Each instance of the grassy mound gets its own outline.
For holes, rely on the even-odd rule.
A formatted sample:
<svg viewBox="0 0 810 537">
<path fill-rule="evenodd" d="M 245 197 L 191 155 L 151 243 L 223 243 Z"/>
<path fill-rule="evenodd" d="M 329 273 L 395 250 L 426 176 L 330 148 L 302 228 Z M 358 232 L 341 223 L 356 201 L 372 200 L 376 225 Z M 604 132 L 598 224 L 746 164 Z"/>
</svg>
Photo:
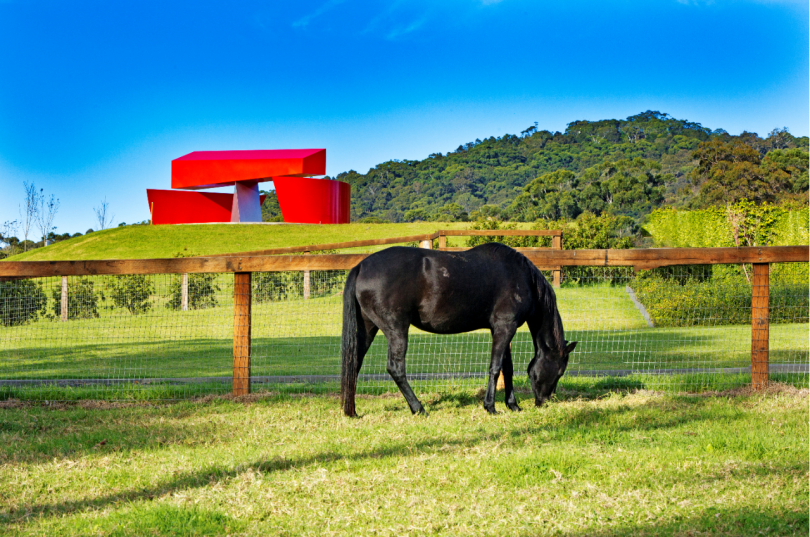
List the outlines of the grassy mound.
<svg viewBox="0 0 810 537">
<path fill-rule="evenodd" d="M 467 229 L 470 223 L 453 223 L 418 222 L 402 224 L 364 224 L 320 225 L 285 224 L 218 224 L 139 226 L 116 228 L 93 233 L 7 258 L 12 261 L 28 261 L 169 258 L 179 255 L 197 256 L 295 246 L 375 239 L 432 233 L 440 229 Z"/>
</svg>

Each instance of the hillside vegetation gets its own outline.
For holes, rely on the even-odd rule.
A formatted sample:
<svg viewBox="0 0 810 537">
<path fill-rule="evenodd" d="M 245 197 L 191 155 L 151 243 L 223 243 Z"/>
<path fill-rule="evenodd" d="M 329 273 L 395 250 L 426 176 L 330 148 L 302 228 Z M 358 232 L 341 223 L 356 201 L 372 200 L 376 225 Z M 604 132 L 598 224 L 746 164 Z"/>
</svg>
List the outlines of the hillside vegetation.
<svg viewBox="0 0 810 537">
<path fill-rule="evenodd" d="M 806 203 L 808 184 L 808 137 L 795 138 L 785 129 L 775 129 L 765 138 L 746 132 L 734 137 L 722 129 L 710 130 L 697 123 L 676 119 L 664 113 L 649 111 L 621 120 L 573 121 L 563 133 L 539 130 L 535 124 L 518 135 L 507 135 L 469 142 L 446 154 L 435 153 L 423 160 L 393 160 L 379 164 L 364 174 L 351 170 L 334 177 L 352 185 L 352 220 L 388 221 L 393 222 L 474 220 L 483 213 L 507 220 L 526 221 L 544 219 L 575 218 L 584 211 L 627 216 L 639 221 L 657 207 L 698 208 L 742 200 Z M 281 219 L 277 201 L 272 193 L 264 206 L 265 220 Z"/>
</svg>

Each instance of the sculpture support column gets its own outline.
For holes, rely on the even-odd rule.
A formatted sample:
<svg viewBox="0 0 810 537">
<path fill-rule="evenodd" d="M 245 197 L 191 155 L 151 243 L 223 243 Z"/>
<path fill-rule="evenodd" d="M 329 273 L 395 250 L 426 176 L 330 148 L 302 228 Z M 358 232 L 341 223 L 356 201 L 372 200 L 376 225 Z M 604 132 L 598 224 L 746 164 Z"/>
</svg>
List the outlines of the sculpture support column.
<svg viewBox="0 0 810 537">
<path fill-rule="evenodd" d="M 258 181 L 239 181 L 235 183 L 235 191 L 231 216 L 231 222 L 262 222 L 260 199 L 258 185 Z"/>
</svg>

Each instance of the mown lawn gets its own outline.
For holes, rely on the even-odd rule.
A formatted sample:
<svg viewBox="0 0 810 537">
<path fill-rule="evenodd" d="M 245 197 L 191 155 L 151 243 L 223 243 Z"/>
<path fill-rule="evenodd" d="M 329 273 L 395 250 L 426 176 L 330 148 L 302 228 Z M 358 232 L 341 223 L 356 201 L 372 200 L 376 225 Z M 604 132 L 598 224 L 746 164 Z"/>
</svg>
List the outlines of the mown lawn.
<svg viewBox="0 0 810 537">
<path fill-rule="evenodd" d="M 43 320 L 16 327 L 0 327 L 0 379 L 104 379 L 121 380 L 224 377 L 232 376 L 233 329 L 232 292 L 223 281 L 216 308 L 180 312 L 166 309 L 157 297 L 152 311 L 136 317 L 123 310 L 100 308 L 101 317 L 64 322 Z M 571 359 L 563 384 L 574 381 L 573 375 L 605 370 L 649 372 L 659 370 L 704 370 L 714 368 L 742 368 L 750 365 L 751 330 L 749 325 L 649 328 L 622 286 L 596 285 L 584 287 L 565 287 L 556 291 L 567 339 L 580 342 Z M 256 376 L 334 376 L 340 373 L 340 338 L 342 323 L 342 298 L 335 296 L 254 304 L 252 331 L 252 374 Z M 490 359 L 491 337 L 487 331 L 451 336 L 438 336 L 411 329 L 407 365 L 417 390 L 432 390 L 481 384 L 481 379 L 465 381 L 461 377 L 485 373 Z M 807 364 L 808 356 L 807 324 L 772 324 L 770 331 L 770 361 L 774 364 Z M 377 376 L 361 381 L 360 391 L 373 392 L 395 389 L 385 369 L 387 348 L 384 336 L 378 335 L 360 373 Z M 727 383 L 717 376 L 695 372 L 687 377 L 660 376 L 658 380 L 646 379 L 639 386 L 694 391 L 740 385 L 739 379 Z M 534 348 L 525 325 L 514 339 L 512 348 L 517 374 L 522 379 Z M 39 391 L 7 387 L 0 397 L 74 399 L 78 392 L 45 395 Z M 172 395 L 158 389 L 156 397 L 183 397 L 190 393 L 224 393 L 230 387 L 220 384 L 188 386 Z M 444 379 L 419 381 L 418 374 L 443 373 Z M 130 398 L 125 389 L 123 394 L 100 393 L 94 397 Z M 142 391 L 140 386 L 130 385 L 130 392 Z M 314 387 L 298 386 L 298 390 L 311 391 Z M 806 372 L 798 375 L 806 383 Z"/>
<path fill-rule="evenodd" d="M 540 410 L 529 405 L 527 393 L 519 394 L 525 411 L 487 416 L 475 391 L 461 391 L 424 397 L 430 417 L 411 417 L 401 396 L 365 397 L 358 402 L 361 419 L 344 419 L 334 396 L 270 396 L 238 401 L 223 399 L 148 406 L 21 406 L 0 408 L 0 533 L 7 535 L 553 535 L 753 535 L 808 535 L 808 391 L 773 387 L 766 395 L 741 391 L 709 396 L 669 396 L 646 391 L 589 395 L 566 391 Z"/>
</svg>

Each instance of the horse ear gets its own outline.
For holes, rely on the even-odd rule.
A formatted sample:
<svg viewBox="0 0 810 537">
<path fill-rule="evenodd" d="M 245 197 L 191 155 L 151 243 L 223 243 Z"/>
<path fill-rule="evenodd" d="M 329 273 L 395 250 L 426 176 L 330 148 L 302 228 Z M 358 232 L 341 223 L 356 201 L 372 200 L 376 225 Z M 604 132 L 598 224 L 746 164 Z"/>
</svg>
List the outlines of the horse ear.
<svg viewBox="0 0 810 537">
<path fill-rule="evenodd" d="M 569 353 L 569 354 L 573 351 L 576 346 L 578 342 L 574 341 L 576 342 L 574 342 L 567 344 L 566 349 L 567 353 Z"/>
</svg>

